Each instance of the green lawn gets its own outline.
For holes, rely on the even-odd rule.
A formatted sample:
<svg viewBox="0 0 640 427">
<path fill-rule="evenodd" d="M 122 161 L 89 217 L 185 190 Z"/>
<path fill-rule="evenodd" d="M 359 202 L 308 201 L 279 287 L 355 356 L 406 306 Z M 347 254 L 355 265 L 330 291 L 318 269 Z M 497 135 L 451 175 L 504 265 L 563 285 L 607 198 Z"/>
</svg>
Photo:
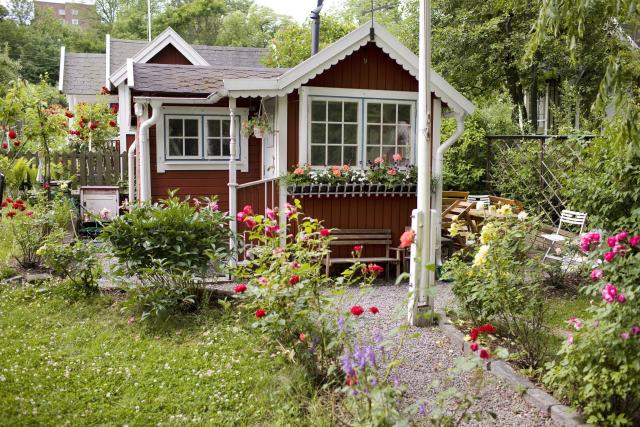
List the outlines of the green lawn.
<svg viewBox="0 0 640 427">
<path fill-rule="evenodd" d="M 590 305 L 590 298 L 582 294 L 573 295 L 569 294 L 550 297 L 546 304 L 548 309 L 546 323 L 554 329 L 558 329 L 568 331 L 574 331 L 573 327 L 567 324 L 567 320 L 571 317 L 574 316 L 583 320 L 588 319 L 591 315 L 586 311 Z"/>
<path fill-rule="evenodd" d="M 129 324 L 112 298 L 107 296 L 70 303 L 45 288 L 18 289 L 0 284 L 0 424 L 9 426 L 36 425 L 253 425 L 269 425 L 292 422 L 300 417 L 298 394 L 304 382 L 286 366 L 283 355 L 271 352 L 258 334 L 226 315 L 213 311 L 161 330 L 146 327 L 136 322 Z"/>
</svg>

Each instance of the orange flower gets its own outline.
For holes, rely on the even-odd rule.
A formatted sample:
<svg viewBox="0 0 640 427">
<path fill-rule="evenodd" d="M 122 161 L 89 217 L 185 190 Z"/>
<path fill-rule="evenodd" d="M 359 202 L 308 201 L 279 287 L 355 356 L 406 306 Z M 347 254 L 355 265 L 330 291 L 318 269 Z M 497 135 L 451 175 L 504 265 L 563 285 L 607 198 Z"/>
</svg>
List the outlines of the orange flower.
<svg viewBox="0 0 640 427">
<path fill-rule="evenodd" d="M 400 238 L 400 247 L 403 248 L 409 248 L 414 241 L 415 237 L 415 232 L 412 230 L 408 230 L 403 233 Z"/>
</svg>

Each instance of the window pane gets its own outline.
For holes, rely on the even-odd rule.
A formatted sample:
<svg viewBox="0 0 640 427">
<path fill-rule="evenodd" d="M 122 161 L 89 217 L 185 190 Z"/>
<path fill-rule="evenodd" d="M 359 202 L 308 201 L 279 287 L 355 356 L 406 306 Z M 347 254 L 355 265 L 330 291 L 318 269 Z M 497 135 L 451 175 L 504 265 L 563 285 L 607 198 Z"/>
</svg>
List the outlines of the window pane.
<svg viewBox="0 0 640 427">
<path fill-rule="evenodd" d="M 350 146 L 348 147 L 344 147 L 343 150 L 343 164 L 354 165 L 356 165 L 357 159 L 357 147 L 355 146 Z"/>
<path fill-rule="evenodd" d="M 383 119 L 384 123 L 396 123 L 396 104 L 384 104 L 383 107 Z"/>
<path fill-rule="evenodd" d="M 349 122 L 356 123 L 357 121 L 357 108 L 358 104 L 354 102 L 345 102 L 344 105 L 344 122 Z"/>
<path fill-rule="evenodd" d="M 172 156 L 181 156 L 183 155 L 182 150 L 182 139 L 180 138 L 170 138 L 169 141 L 169 155 Z"/>
<path fill-rule="evenodd" d="M 209 156 L 221 156 L 220 141 L 219 139 L 209 139 L 207 142 L 207 151 L 206 155 Z"/>
<path fill-rule="evenodd" d="M 169 131 L 168 135 L 171 137 L 172 136 L 178 136 L 182 137 L 183 135 L 183 123 L 182 119 L 169 119 Z"/>
<path fill-rule="evenodd" d="M 342 142 L 342 125 L 340 124 L 328 124 L 328 143 L 331 144 L 341 144 Z"/>
<path fill-rule="evenodd" d="M 197 156 L 198 154 L 198 139 L 196 138 L 185 138 L 184 142 L 185 150 L 185 156 Z"/>
<path fill-rule="evenodd" d="M 381 155 L 386 159 L 391 160 L 396 151 L 396 148 L 394 147 L 384 147 L 383 145 L 382 149 L 382 153 Z"/>
<path fill-rule="evenodd" d="M 381 104 L 371 104 L 371 103 L 367 105 L 367 121 L 373 123 L 380 123 L 381 115 Z"/>
<path fill-rule="evenodd" d="M 399 104 L 398 107 L 398 122 L 401 123 L 410 123 L 411 121 L 411 106 L 409 105 L 403 104 Z"/>
<path fill-rule="evenodd" d="M 222 132 L 221 136 L 225 137 L 229 137 L 230 135 L 230 120 L 221 120 L 221 132 Z"/>
<path fill-rule="evenodd" d="M 395 126 L 383 126 L 383 131 L 382 144 L 385 145 L 395 146 Z"/>
<path fill-rule="evenodd" d="M 342 152 L 342 147 L 338 145 L 339 146 L 333 146 L 331 145 L 327 147 L 328 155 L 327 164 L 332 165 L 340 165 L 342 164 L 342 160 L 341 156 Z"/>
<path fill-rule="evenodd" d="M 397 144 L 400 145 L 408 145 L 410 144 L 411 134 L 411 126 L 409 125 L 399 125 L 397 129 Z"/>
<path fill-rule="evenodd" d="M 184 122 L 185 132 L 185 136 L 196 137 L 197 137 L 199 133 L 198 130 L 198 120 L 194 119 L 185 119 Z"/>
<path fill-rule="evenodd" d="M 220 121 L 218 120 L 209 120 L 207 121 L 208 131 L 208 136 L 211 137 L 220 137 Z"/>
<path fill-rule="evenodd" d="M 367 145 L 380 145 L 380 126 L 376 125 L 371 125 L 367 126 Z"/>
<path fill-rule="evenodd" d="M 226 138 L 222 140 L 222 155 L 227 157 L 230 156 L 230 138 Z M 238 152 L 237 150 L 236 155 Z"/>
<path fill-rule="evenodd" d="M 358 127 L 357 125 L 353 125 L 345 124 L 343 127 L 344 136 L 343 137 L 344 144 L 354 145 L 357 144 L 357 133 Z"/>
<path fill-rule="evenodd" d="M 312 121 L 326 121 L 326 101 L 312 101 L 312 111 L 311 113 Z"/>
<path fill-rule="evenodd" d="M 342 122 L 342 102 L 328 102 L 328 121 Z"/>
<path fill-rule="evenodd" d="M 326 134 L 325 136 L 326 129 L 326 125 L 323 123 L 312 123 L 311 128 L 311 140 L 313 144 L 326 144 Z"/>
<path fill-rule="evenodd" d="M 380 155 L 380 148 L 378 147 L 367 147 L 367 150 L 366 161 L 373 160 Z"/>
<path fill-rule="evenodd" d="M 325 159 L 325 146 L 318 146 L 312 145 L 311 150 L 311 164 L 314 165 L 324 165 L 326 164 Z"/>
</svg>

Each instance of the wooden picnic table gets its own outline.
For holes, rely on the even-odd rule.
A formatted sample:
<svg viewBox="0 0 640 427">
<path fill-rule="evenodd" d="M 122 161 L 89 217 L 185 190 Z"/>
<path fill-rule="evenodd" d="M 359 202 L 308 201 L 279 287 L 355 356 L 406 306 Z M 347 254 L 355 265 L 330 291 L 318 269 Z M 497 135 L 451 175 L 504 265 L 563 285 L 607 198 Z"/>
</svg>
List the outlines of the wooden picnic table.
<svg viewBox="0 0 640 427">
<path fill-rule="evenodd" d="M 489 209 L 471 209 L 469 212 L 469 217 L 473 224 L 475 229 L 474 232 L 479 232 L 482 226 L 482 224 L 485 220 L 493 218 L 504 218 L 508 217 L 513 218 L 517 218 L 518 215 L 514 213 L 508 215 L 504 215 L 500 214 L 494 209 L 492 213 Z"/>
</svg>

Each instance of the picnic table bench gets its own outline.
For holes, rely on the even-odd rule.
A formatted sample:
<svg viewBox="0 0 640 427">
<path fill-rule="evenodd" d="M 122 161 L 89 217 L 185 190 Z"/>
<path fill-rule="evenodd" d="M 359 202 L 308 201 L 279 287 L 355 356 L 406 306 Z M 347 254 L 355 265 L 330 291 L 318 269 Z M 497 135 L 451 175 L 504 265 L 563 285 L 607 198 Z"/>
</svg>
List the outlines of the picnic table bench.
<svg viewBox="0 0 640 427">
<path fill-rule="evenodd" d="M 330 253 L 325 260 L 326 271 L 328 275 L 330 267 L 335 264 L 354 264 L 357 260 L 366 264 L 373 263 L 383 263 L 387 264 L 386 273 L 389 279 L 389 268 L 391 264 L 396 264 L 396 275 L 400 274 L 401 266 L 403 262 L 401 254 L 403 250 L 397 247 L 392 247 L 393 242 L 391 230 L 387 229 L 334 229 L 331 234 L 333 238 L 330 242 L 330 247 L 337 246 L 350 246 L 363 245 L 363 253 L 367 251 L 367 247 L 372 246 L 384 247 L 385 256 L 362 256 L 358 258 L 350 257 L 332 257 Z"/>
</svg>

